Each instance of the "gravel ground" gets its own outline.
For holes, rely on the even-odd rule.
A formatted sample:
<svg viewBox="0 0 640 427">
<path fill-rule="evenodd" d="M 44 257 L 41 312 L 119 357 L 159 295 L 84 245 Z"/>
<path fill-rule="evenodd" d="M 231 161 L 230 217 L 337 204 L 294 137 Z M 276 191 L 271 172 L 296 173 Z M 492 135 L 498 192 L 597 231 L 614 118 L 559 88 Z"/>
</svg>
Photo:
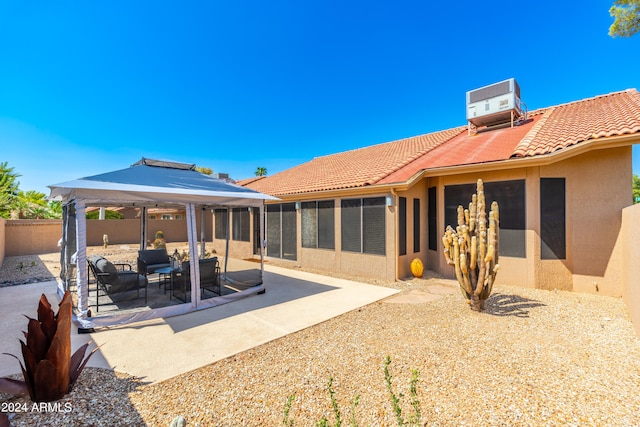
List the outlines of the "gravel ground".
<svg viewBox="0 0 640 427">
<path fill-rule="evenodd" d="M 410 381 L 414 370 L 419 372 L 416 395 L 421 415 L 419 426 L 640 426 L 640 345 L 621 299 L 585 294 L 496 286 L 484 313 L 472 313 L 459 292 L 447 293 L 435 301 L 421 303 L 420 293 L 433 293 L 434 285 L 451 286 L 451 282 L 432 277 L 408 281 L 374 284 L 398 288 L 412 303 L 395 303 L 397 296 L 375 303 L 213 364 L 157 384 L 146 384 L 140 379 L 100 369 L 85 369 L 75 390 L 59 403 L 68 410 L 35 412 L 28 400 L 0 395 L 0 405 L 28 403 L 29 409 L 12 417 L 13 426 L 94 426 L 135 425 L 168 426 L 173 418 L 181 414 L 190 426 L 282 426 L 287 399 L 294 395 L 287 419 L 297 426 L 313 426 L 325 415 L 331 425 L 337 424 L 327 386 L 330 379 L 343 424 L 348 424 L 354 412 L 357 425 L 396 426 L 396 419 L 384 373 L 386 356 L 390 357 L 389 371 L 394 394 L 399 397 L 404 421 L 416 413 L 411 403 Z M 6 260 L 0 271 L 0 279 L 5 277 Z M 360 397 L 354 411 L 353 399 Z M 172 355 L 163 355 L 170 364 Z"/>
</svg>

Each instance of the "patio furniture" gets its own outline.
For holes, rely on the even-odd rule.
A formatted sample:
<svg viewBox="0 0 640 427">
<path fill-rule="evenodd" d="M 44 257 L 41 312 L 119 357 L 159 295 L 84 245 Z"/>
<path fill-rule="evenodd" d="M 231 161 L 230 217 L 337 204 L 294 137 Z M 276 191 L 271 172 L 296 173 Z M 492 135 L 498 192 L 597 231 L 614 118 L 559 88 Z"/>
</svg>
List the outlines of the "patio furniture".
<svg viewBox="0 0 640 427">
<path fill-rule="evenodd" d="M 173 275 L 174 267 L 163 267 L 155 271 L 159 276 L 159 282 L 160 286 L 164 286 L 164 293 L 166 294 L 167 290 L 170 290 L 169 295 L 171 300 L 172 293 L 171 293 L 173 286 Z"/>
<path fill-rule="evenodd" d="M 221 296 L 220 275 L 220 269 L 217 257 L 213 257 L 199 260 L 200 278 L 200 286 L 202 291 L 208 291 Z M 172 278 L 173 296 L 184 302 L 190 302 L 191 291 L 190 268 L 190 261 L 185 261 L 181 263 L 181 268 L 173 271 Z"/>
<path fill-rule="evenodd" d="M 138 298 L 141 298 L 139 290 L 144 289 L 144 293 L 145 305 L 147 301 L 147 287 L 148 281 L 146 277 L 133 270 L 130 264 L 121 263 L 113 264 L 105 258 L 99 255 L 95 255 L 88 259 L 88 266 L 96 281 L 96 311 L 99 312 L 100 300 L 100 296 L 112 296 L 117 294 L 136 290 Z"/>
<path fill-rule="evenodd" d="M 168 254 L 166 248 L 160 248 L 162 249 L 142 250 L 138 250 L 137 266 L 139 273 L 145 276 L 156 273 L 158 269 L 161 269 L 167 267 L 171 267 L 171 259 Z"/>
</svg>

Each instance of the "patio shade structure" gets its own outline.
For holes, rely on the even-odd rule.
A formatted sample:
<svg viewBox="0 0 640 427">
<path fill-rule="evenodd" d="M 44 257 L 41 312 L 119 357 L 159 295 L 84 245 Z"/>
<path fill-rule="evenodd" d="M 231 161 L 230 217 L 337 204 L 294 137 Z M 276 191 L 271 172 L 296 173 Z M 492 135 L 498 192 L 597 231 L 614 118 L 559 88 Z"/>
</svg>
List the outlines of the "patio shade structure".
<svg viewBox="0 0 640 427">
<path fill-rule="evenodd" d="M 214 207 L 249 207 L 259 209 L 261 219 L 264 214 L 264 201 L 279 199 L 197 172 L 194 164 L 189 164 L 143 158 L 128 168 L 48 186 L 51 191 L 49 198 L 63 203 L 63 231 L 61 261 L 62 281 L 59 286 L 59 292 L 63 293 L 70 286 L 70 271 L 73 264 L 78 266 L 76 276 L 78 299 L 76 320 L 80 329 L 88 329 L 181 314 L 225 303 L 241 297 L 263 291 L 265 287 L 262 283 L 238 293 L 201 300 L 199 267 L 197 262 L 190 263 L 191 290 L 191 302 L 184 304 L 131 313 L 89 317 L 87 264 L 86 257 L 86 207 L 117 206 L 129 206 L 142 208 L 140 235 L 141 248 L 146 247 L 146 208 L 160 206 L 185 206 L 189 252 L 195 256 L 198 252 L 198 240 L 196 222 L 196 213 L 199 209 L 204 215 L 205 210 Z M 260 240 L 264 242 L 264 232 L 261 220 Z M 261 280 L 263 269 L 263 244 L 261 250 Z"/>
</svg>

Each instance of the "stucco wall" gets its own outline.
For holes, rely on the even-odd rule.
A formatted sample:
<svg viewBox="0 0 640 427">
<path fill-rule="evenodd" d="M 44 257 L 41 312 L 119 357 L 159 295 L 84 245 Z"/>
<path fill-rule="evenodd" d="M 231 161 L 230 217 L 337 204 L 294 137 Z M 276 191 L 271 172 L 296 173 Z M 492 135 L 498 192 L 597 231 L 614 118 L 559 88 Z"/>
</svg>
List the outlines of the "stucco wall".
<svg viewBox="0 0 640 427">
<path fill-rule="evenodd" d="M 5 254 L 5 228 L 6 220 L 2 218 L 0 218 L 0 267 L 1 267 L 4 260 Z"/>
<path fill-rule="evenodd" d="M 408 278 L 412 276 L 410 268 L 410 264 L 413 259 L 417 258 L 421 260 L 426 269 L 430 269 L 430 261 L 428 257 L 428 180 L 423 180 L 406 191 L 398 192 L 397 197 L 406 197 L 406 255 L 398 256 L 397 275 L 398 279 Z M 420 222 L 419 220 L 420 249 L 418 252 L 414 252 L 414 199 L 420 200 Z M 399 227 L 400 218 L 396 215 L 397 227 Z M 397 236 L 396 245 L 400 239 Z"/>
<path fill-rule="evenodd" d="M 5 226 L 0 228 L 0 255 L 9 256 L 17 256 L 57 252 L 61 249 L 57 245 L 62 233 L 62 220 L 5 220 L 1 219 Z M 134 219 L 123 220 L 87 220 L 87 246 L 102 246 L 104 233 L 109 236 L 109 244 L 138 244 L 140 239 L 140 219 Z M 163 231 L 165 238 L 168 242 L 187 242 L 186 220 L 148 220 L 149 242 L 153 241 L 155 231 Z M 205 239 L 210 242 L 212 233 L 212 216 L 208 215 L 205 222 Z M 200 237 L 200 225 L 198 220 L 197 230 Z"/>
<path fill-rule="evenodd" d="M 612 149 L 593 151 L 550 165 L 476 174 L 469 174 L 431 178 L 430 183 L 437 183 L 438 229 L 440 237 L 444 228 L 444 186 L 469 183 L 473 183 L 479 178 L 486 182 L 520 179 L 526 179 L 526 258 L 500 257 L 500 269 L 495 283 L 546 289 L 555 289 L 595 293 L 618 297 L 622 295 L 622 259 L 625 253 L 618 240 L 622 220 L 621 211 L 631 204 L 631 146 Z M 566 178 L 566 260 L 541 260 L 540 221 L 540 178 Z M 440 245 L 437 258 L 429 267 L 449 277 L 454 278 L 453 269 L 445 263 Z"/>
<path fill-rule="evenodd" d="M 5 256 L 16 256 L 57 252 L 61 249 L 57 245 L 62 235 L 62 220 L 7 220 L 5 226 Z"/>
<path fill-rule="evenodd" d="M 619 239 L 623 254 L 622 259 L 622 277 L 623 298 L 626 304 L 631 319 L 632 319 L 637 335 L 640 336 L 640 276 L 638 271 L 640 264 L 640 203 L 626 208 L 622 211 L 622 225 Z"/>
<path fill-rule="evenodd" d="M 557 288 L 620 297 L 622 293 L 621 275 L 622 271 L 622 248 L 617 243 L 622 220 L 622 210 L 632 203 L 632 181 L 631 146 L 613 149 L 593 151 L 556 164 L 540 168 L 540 177 L 566 177 L 567 260 L 561 261 L 542 261 L 540 271 L 541 283 L 549 283 L 554 280 Z"/>
</svg>

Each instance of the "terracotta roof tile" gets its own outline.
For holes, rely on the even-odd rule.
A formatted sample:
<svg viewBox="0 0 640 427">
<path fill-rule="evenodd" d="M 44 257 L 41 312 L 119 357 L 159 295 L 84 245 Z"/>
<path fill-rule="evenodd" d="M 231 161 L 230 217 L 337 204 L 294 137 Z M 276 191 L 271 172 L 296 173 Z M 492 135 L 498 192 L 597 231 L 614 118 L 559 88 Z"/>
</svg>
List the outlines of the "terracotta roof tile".
<svg viewBox="0 0 640 427">
<path fill-rule="evenodd" d="M 448 130 L 427 134 L 340 153 L 315 158 L 308 162 L 247 185 L 251 188 L 264 193 L 276 196 L 301 193 L 361 187 L 378 183 L 388 175 L 412 162 L 420 156 L 466 130 L 466 128 L 455 128 Z"/>
<path fill-rule="evenodd" d="M 519 126 L 482 131 L 469 136 L 465 126 L 316 158 L 308 162 L 263 179 L 245 180 L 243 184 L 253 189 L 275 196 L 362 187 L 370 185 L 403 182 L 424 169 L 502 161 L 513 158 L 543 155 L 589 140 L 620 135 L 640 133 L 640 93 L 635 89 L 618 92 L 535 111 Z"/>
<path fill-rule="evenodd" d="M 589 140 L 605 137 L 636 133 L 640 132 L 640 95 L 636 89 L 630 89 L 625 91 L 613 93 L 558 106 L 548 109 L 538 127 L 515 148 L 513 156 L 518 157 L 532 156 L 546 154 Z"/>
</svg>

